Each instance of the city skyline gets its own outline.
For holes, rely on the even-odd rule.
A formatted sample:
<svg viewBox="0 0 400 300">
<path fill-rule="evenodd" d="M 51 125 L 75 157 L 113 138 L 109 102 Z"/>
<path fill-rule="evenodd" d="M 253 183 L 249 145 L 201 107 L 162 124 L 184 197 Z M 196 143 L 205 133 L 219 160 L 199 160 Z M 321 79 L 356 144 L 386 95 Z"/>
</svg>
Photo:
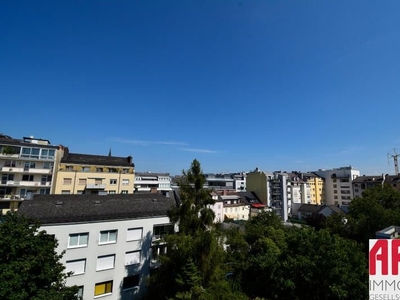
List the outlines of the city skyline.
<svg viewBox="0 0 400 300">
<path fill-rule="evenodd" d="M 0 21 L 2 46 L 0 50 L 0 94 L 2 113 L 1 132 L 14 138 L 33 135 L 69 147 L 71 152 L 107 155 L 110 149 L 115 157 L 132 155 L 137 171 L 167 172 L 178 176 L 196 157 L 206 173 L 251 171 L 257 167 L 264 171 L 312 171 L 351 165 L 365 175 L 394 174 L 393 158 L 389 160 L 387 154 L 400 147 L 400 133 L 396 125 L 400 102 L 400 93 L 397 88 L 400 68 L 400 35 L 399 2 L 345 1 L 326 2 L 218 1 L 75 2 L 71 1 L 12 2 L 0 2 Z"/>
</svg>

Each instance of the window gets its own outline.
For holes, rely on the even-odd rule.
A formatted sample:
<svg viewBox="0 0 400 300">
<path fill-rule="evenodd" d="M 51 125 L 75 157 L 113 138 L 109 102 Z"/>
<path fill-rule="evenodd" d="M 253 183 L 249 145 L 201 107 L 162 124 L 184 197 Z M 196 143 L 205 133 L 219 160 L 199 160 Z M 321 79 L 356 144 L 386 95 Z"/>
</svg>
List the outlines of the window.
<svg viewBox="0 0 400 300">
<path fill-rule="evenodd" d="M 333 182 L 336 182 L 336 179 L 333 179 Z"/>
<path fill-rule="evenodd" d="M 80 260 L 76 260 L 66 261 L 66 272 L 73 272 L 72 276 L 73 275 L 78 275 L 83 274 L 85 273 L 86 259 L 78 259 Z"/>
<path fill-rule="evenodd" d="M 157 237 L 160 238 L 167 234 L 175 232 L 174 231 L 174 226 L 170 224 L 165 224 L 167 225 L 154 225 L 153 228 L 153 236 L 157 238 Z"/>
<path fill-rule="evenodd" d="M 83 298 L 83 296 L 84 286 L 79 286 L 78 288 L 78 292 L 74 295 L 76 296 L 78 300 L 82 300 Z"/>
<path fill-rule="evenodd" d="M 110 184 L 113 185 L 117 184 L 117 179 L 110 179 Z"/>
<path fill-rule="evenodd" d="M 136 288 L 139 286 L 140 276 L 138 273 L 137 275 L 129 276 L 124 278 L 123 280 L 123 284 L 122 288 L 123 290 L 127 290 L 131 289 Z"/>
<path fill-rule="evenodd" d="M 7 160 L 6 159 L 4 166 L 9 167 L 15 167 L 16 166 L 16 162 L 15 161 Z"/>
<path fill-rule="evenodd" d="M 103 168 L 99 167 L 97 169 L 96 167 L 96 172 L 103 172 Z"/>
<path fill-rule="evenodd" d="M 108 194 L 116 194 L 116 191 L 114 190 L 110 190 L 109 189 Z"/>
<path fill-rule="evenodd" d="M 95 178 L 94 183 L 95 184 L 102 184 L 103 182 L 104 181 L 100 178 Z"/>
<path fill-rule="evenodd" d="M 43 165 L 43 169 L 52 169 L 53 167 L 53 163 L 49 162 L 44 162 Z"/>
<path fill-rule="evenodd" d="M 88 180 L 84 178 L 80 178 L 78 182 L 79 185 L 86 185 L 87 181 Z"/>
<path fill-rule="evenodd" d="M 39 194 L 43 195 L 47 195 L 50 194 L 50 189 L 40 189 L 39 192 Z"/>
<path fill-rule="evenodd" d="M 126 252 L 125 255 L 125 266 L 137 264 L 139 264 L 141 260 L 141 254 L 140 250 L 138 251 Z"/>
<path fill-rule="evenodd" d="M 334 190 L 335 195 L 337 192 L 337 190 Z"/>
<path fill-rule="evenodd" d="M 61 194 L 68 195 L 66 194 L 71 194 L 70 190 L 63 190 L 62 189 Z"/>
<path fill-rule="evenodd" d="M 95 285 L 94 296 L 98 296 L 107 294 L 111 294 L 112 293 L 113 281 L 105 281 L 107 282 L 97 283 Z"/>
<path fill-rule="evenodd" d="M 28 158 L 39 158 L 40 148 L 34 148 L 26 147 L 22 147 L 22 150 L 21 157 Z"/>
<path fill-rule="evenodd" d="M 117 230 L 111 230 L 107 231 L 101 231 L 100 234 L 100 239 L 99 243 L 101 244 L 110 243 L 115 243 L 117 240 Z"/>
<path fill-rule="evenodd" d="M 66 185 L 71 185 L 72 183 L 72 178 L 64 178 L 63 180 L 63 184 Z"/>
<path fill-rule="evenodd" d="M 122 173 L 125 174 L 126 174 L 130 171 L 127 169 L 122 169 Z"/>
<path fill-rule="evenodd" d="M 123 190 L 122 189 L 121 194 L 128 194 L 128 190 Z"/>
<path fill-rule="evenodd" d="M 88 167 L 82 167 L 82 172 L 89 172 L 90 170 L 90 168 Z"/>
<path fill-rule="evenodd" d="M 41 151 L 40 158 L 43 159 L 54 159 L 55 154 L 55 150 L 51 149 L 42 149 Z"/>
<path fill-rule="evenodd" d="M 96 271 L 111 269 L 115 267 L 115 254 L 110 255 L 100 256 L 97 258 L 97 262 Z"/>
<path fill-rule="evenodd" d="M 127 230 L 127 241 L 133 241 L 142 239 L 143 229 L 144 228 L 131 228 Z"/>
<path fill-rule="evenodd" d="M 122 179 L 122 185 L 129 185 L 129 179 Z"/>
<path fill-rule="evenodd" d="M 88 245 L 88 237 L 89 233 L 77 233 L 75 234 L 70 234 L 69 237 L 68 248 L 77 247 L 83 247 Z"/>
<path fill-rule="evenodd" d="M 66 166 L 66 171 L 73 171 L 73 166 Z"/>
<path fill-rule="evenodd" d="M 34 175 L 23 175 L 22 180 L 23 181 L 34 181 Z"/>
<path fill-rule="evenodd" d="M 114 168 L 110 168 L 109 171 L 109 173 L 117 173 L 117 169 Z"/>
<path fill-rule="evenodd" d="M 24 171 L 28 171 L 30 169 L 35 169 L 36 167 L 36 163 L 35 163 L 31 161 L 27 161 L 26 163 L 25 161 L 24 170 Z"/>
</svg>

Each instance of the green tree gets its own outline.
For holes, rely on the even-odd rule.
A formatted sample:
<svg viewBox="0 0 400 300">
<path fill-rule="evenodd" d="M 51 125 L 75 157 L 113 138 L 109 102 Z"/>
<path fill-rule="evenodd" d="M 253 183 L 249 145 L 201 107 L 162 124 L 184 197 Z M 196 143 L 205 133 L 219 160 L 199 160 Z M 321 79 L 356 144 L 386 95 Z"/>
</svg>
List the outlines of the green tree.
<svg viewBox="0 0 400 300">
<path fill-rule="evenodd" d="M 62 254 L 58 254 L 55 250 L 58 244 L 54 237 L 43 231 L 39 231 L 39 224 L 27 219 L 16 213 L 8 213 L 0 218 L 0 280 L 1 284 L 0 293 L 0 299 L 17 300 L 41 300 L 45 299 L 54 300 L 76 300 L 77 287 L 65 287 L 65 281 L 68 275 L 63 272 L 65 268 L 60 261 Z"/>
<path fill-rule="evenodd" d="M 168 246 L 167 254 L 161 257 L 161 267 L 149 278 L 149 299 L 163 299 L 167 298 L 190 299 L 239 299 L 234 294 L 229 283 L 225 278 L 227 268 L 225 264 L 226 254 L 223 247 L 224 239 L 215 228 L 213 210 L 209 207 L 214 203 L 209 190 L 204 189 L 205 178 L 198 161 L 194 159 L 189 170 L 183 172 L 182 177 L 179 183 L 180 190 L 179 194 L 181 203 L 178 207 L 172 207 L 168 213 L 171 222 L 179 226 L 179 232 L 166 237 L 166 242 Z"/>
<path fill-rule="evenodd" d="M 240 260 L 235 264 L 239 267 L 235 270 L 241 279 L 242 290 L 252 299 L 256 298 L 273 299 L 293 299 L 297 300 L 320 299 L 336 300 L 341 299 L 367 299 L 368 287 L 367 259 L 356 242 L 342 238 L 337 235 L 332 235 L 329 231 L 322 229 L 318 231 L 308 227 L 298 228 L 289 228 L 283 227 L 273 214 L 261 214 L 248 223 L 246 230 L 243 234 L 236 233 L 235 237 L 229 236 L 227 242 L 229 252 L 232 241 L 234 253 L 240 251 L 244 253 L 234 255 Z M 241 263 L 242 257 L 246 257 L 246 263 Z"/>
</svg>

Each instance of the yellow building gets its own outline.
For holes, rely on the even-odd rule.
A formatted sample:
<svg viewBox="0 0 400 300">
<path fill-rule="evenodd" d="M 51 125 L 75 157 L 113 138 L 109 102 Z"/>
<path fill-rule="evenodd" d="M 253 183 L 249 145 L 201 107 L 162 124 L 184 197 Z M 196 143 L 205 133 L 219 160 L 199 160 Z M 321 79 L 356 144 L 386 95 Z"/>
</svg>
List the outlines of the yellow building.
<svg viewBox="0 0 400 300">
<path fill-rule="evenodd" d="M 303 180 L 307 181 L 310 187 L 310 193 L 311 203 L 314 204 L 320 205 L 325 203 L 325 179 L 313 173 L 303 173 Z"/>
<path fill-rule="evenodd" d="M 73 153 L 69 153 L 68 148 L 65 148 L 62 159 L 58 165 L 55 182 L 55 194 L 131 194 L 134 190 L 134 178 L 135 180 L 134 166 L 131 156 L 125 157 L 117 157 L 109 155 L 107 156 L 93 155 Z"/>
</svg>

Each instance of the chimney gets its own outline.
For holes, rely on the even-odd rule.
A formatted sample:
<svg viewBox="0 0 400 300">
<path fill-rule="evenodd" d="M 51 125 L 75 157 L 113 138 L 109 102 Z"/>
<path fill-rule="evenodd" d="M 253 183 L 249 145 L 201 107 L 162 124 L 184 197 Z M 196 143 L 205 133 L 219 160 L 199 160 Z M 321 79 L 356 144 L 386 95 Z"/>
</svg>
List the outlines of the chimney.
<svg viewBox="0 0 400 300">
<path fill-rule="evenodd" d="M 127 159 L 128 163 L 131 164 L 132 164 L 132 156 L 128 156 Z"/>
</svg>

